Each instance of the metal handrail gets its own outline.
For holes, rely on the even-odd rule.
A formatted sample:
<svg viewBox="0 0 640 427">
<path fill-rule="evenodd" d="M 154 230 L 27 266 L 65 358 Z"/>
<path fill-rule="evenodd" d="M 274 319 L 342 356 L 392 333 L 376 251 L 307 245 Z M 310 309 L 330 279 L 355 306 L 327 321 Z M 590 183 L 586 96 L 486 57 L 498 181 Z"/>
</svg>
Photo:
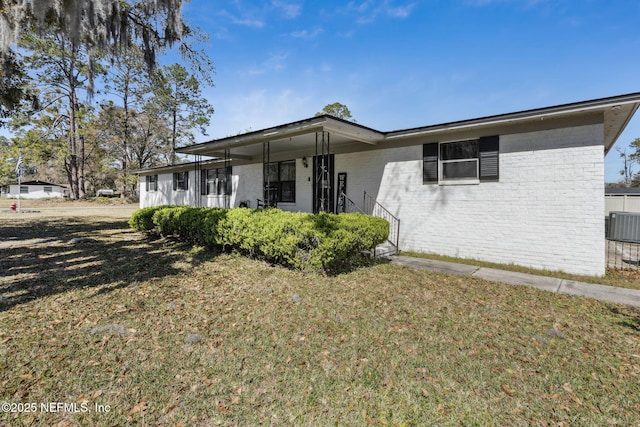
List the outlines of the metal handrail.
<svg viewBox="0 0 640 427">
<path fill-rule="evenodd" d="M 388 221 L 390 225 L 388 240 L 394 247 L 397 254 L 399 251 L 399 237 L 400 219 L 398 218 L 383 206 L 375 200 L 375 198 L 370 195 L 365 191 L 364 194 L 364 213 L 373 216 L 382 218 Z"/>
<path fill-rule="evenodd" d="M 339 200 L 340 198 L 343 200 L 344 204 L 344 213 L 351 213 L 356 212 L 356 211 L 364 214 L 365 212 L 352 200 L 343 192 L 341 192 L 339 196 Z"/>
</svg>

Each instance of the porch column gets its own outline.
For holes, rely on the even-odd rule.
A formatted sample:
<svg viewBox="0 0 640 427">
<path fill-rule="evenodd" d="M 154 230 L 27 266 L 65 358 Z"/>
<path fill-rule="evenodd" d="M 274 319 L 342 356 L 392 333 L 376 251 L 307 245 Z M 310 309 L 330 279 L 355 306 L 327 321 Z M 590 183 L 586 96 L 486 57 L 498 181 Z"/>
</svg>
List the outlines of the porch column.
<svg viewBox="0 0 640 427">
<path fill-rule="evenodd" d="M 333 179 L 332 172 L 333 174 L 332 156 L 330 152 L 330 133 L 323 131 L 315 134 L 316 138 L 314 164 L 313 202 L 315 213 L 322 212 L 333 212 L 333 190 L 332 185 Z"/>
<path fill-rule="evenodd" d="M 230 149 L 226 148 L 224 151 L 224 156 L 225 178 L 225 185 L 224 208 L 231 208 L 230 203 L 233 187 L 232 183 L 231 166 L 231 162 Z"/>
</svg>

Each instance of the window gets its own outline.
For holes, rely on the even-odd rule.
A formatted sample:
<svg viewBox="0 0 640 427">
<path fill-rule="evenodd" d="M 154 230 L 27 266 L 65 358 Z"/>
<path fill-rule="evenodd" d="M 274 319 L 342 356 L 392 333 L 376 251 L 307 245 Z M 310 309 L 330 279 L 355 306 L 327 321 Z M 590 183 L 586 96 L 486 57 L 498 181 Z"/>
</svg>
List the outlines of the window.
<svg viewBox="0 0 640 427">
<path fill-rule="evenodd" d="M 226 195 L 231 195 L 232 190 L 231 187 L 231 181 L 227 178 L 231 176 L 231 167 L 229 167 L 225 173 L 225 168 L 220 168 L 204 170 L 201 171 L 201 195 L 215 195 L 219 196 Z"/>
<path fill-rule="evenodd" d="M 145 177 L 146 179 L 146 191 L 157 191 L 158 185 L 158 175 L 156 174 L 154 175 L 150 175 Z"/>
<path fill-rule="evenodd" d="M 499 180 L 499 136 L 490 136 L 472 140 L 444 143 L 429 143 L 423 145 L 423 184 L 440 183 L 474 183 L 482 181 Z"/>
<path fill-rule="evenodd" d="M 277 202 L 295 202 L 295 185 L 296 169 L 295 160 L 267 164 L 265 180 L 265 185 L 269 185 L 269 191 L 274 192 Z"/>
<path fill-rule="evenodd" d="M 173 189 L 174 191 L 179 190 L 187 190 L 188 188 L 188 171 L 183 171 L 185 172 L 174 172 L 173 175 Z"/>
<path fill-rule="evenodd" d="M 28 194 L 29 192 L 29 187 L 27 186 L 20 186 L 20 194 Z"/>
<path fill-rule="evenodd" d="M 51 193 L 52 191 L 52 186 L 44 186 L 44 192 L 47 193 Z"/>
</svg>

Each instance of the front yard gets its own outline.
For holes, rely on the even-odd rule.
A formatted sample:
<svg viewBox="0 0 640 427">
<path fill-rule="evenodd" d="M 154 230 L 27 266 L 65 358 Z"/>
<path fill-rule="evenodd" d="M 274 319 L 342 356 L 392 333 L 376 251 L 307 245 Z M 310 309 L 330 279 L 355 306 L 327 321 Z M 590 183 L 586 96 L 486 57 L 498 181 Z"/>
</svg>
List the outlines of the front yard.
<svg viewBox="0 0 640 427">
<path fill-rule="evenodd" d="M 165 240 L 149 240 L 127 229 L 127 209 L 110 209 L 107 216 L 84 209 L 83 215 L 0 214 L 0 401 L 8 403 L 0 413 L 0 424 L 129 425 L 489 425 L 637 425 L 640 421 L 640 310 L 464 277 L 450 276 L 383 264 L 332 277 L 300 273 L 231 254 L 217 254 Z"/>
</svg>

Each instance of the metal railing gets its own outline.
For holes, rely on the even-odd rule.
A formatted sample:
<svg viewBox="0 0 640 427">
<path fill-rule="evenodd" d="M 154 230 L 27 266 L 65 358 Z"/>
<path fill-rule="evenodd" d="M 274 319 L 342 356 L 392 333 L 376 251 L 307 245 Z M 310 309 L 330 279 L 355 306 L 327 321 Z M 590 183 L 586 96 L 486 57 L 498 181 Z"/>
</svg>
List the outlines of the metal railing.
<svg viewBox="0 0 640 427">
<path fill-rule="evenodd" d="M 374 197 L 370 195 L 365 191 L 364 194 L 364 198 L 363 209 L 365 214 L 377 217 L 382 218 L 388 221 L 390 225 L 388 241 L 395 248 L 395 252 L 399 253 L 399 238 L 400 220 L 389 211 L 385 207 L 378 203 Z"/>
<path fill-rule="evenodd" d="M 608 268 L 628 270 L 640 270 L 640 243 L 618 241 L 612 240 L 606 240 L 606 259 Z"/>
<path fill-rule="evenodd" d="M 338 213 L 365 213 L 360 207 L 343 192 L 341 192 L 339 196 L 338 205 Z"/>
</svg>

